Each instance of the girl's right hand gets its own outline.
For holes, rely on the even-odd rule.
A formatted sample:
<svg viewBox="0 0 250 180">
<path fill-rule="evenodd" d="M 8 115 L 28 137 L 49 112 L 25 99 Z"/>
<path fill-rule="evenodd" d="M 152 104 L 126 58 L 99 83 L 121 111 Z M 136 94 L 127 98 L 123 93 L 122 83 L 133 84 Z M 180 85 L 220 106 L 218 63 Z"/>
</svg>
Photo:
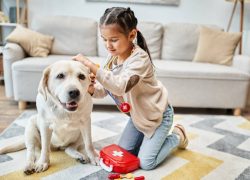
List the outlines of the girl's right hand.
<svg viewBox="0 0 250 180">
<path fill-rule="evenodd" d="M 91 61 L 86 57 L 81 54 L 79 54 L 71 58 L 74 59 L 72 60 L 78 61 L 84 64 L 85 66 L 89 68 L 92 73 L 96 74 L 99 67 L 100 66 L 98 66 Z"/>
<path fill-rule="evenodd" d="M 85 66 L 90 67 L 93 63 L 87 58 L 81 54 L 77 54 L 77 55 L 72 57 L 73 60 L 78 61 L 84 64 Z"/>
</svg>

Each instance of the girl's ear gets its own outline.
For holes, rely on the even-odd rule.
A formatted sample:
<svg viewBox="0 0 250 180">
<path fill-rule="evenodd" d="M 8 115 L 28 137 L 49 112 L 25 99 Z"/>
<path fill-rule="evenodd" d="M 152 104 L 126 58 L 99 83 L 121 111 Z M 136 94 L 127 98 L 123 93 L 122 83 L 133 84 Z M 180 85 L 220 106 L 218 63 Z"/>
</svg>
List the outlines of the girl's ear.
<svg viewBox="0 0 250 180">
<path fill-rule="evenodd" d="M 137 34 L 137 30 L 135 29 L 134 29 L 130 32 L 129 37 L 129 38 L 131 41 L 135 41 L 133 40 L 135 39 Z"/>
</svg>

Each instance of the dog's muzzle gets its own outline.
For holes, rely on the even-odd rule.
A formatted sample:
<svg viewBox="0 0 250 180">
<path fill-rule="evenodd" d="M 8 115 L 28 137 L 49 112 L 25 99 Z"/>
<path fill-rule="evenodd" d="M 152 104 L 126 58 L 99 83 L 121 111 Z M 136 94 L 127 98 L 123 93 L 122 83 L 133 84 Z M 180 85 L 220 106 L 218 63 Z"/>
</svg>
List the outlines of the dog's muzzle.
<svg viewBox="0 0 250 180">
<path fill-rule="evenodd" d="M 75 90 L 70 90 L 68 93 L 69 101 L 65 103 L 62 103 L 61 101 L 61 103 L 65 109 L 67 109 L 69 111 L 73 111 L 77 110 L 78 106 L 78 102 L 80 98 L 80 91 L 77 89 L 73 89 Z"/>
</svg>

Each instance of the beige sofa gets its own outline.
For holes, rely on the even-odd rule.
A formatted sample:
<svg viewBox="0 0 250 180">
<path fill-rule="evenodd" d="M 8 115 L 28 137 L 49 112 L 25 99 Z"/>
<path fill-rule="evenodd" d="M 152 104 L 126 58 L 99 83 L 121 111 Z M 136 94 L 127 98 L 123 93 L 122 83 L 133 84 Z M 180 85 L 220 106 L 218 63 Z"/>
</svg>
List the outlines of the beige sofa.
<svg viewBox="0 0 250 180">
<path fill-rule="evenodd" d="M 169 91 L 169 100 L 172 105 L 176 107 L 220 108 L 230 109 L 234 109 L 235 114 L 240 114 L 240 110 L 246 106 L 249 84 L 250 74 L 250 59 L 246 56 L 235 56 L 233 60 L 233 64 L 229 66 L 215 64 L 192 62 L 197 48 L 199 36 L 199 24 L 176 23 L 162 24 L 154 22 L 140 22 L 138 28 L 144 35 L 147 41 L 156 69 L 156 74 Z M 72 56 L 78 53 L 82 53 L 96 62 L 101 63 L 105 58 L 107 54 L 102 42 L 98 35 L 98 23 L 94 20 L 81 17 L 69 17 L 56 16 L 52 17 L 41 17 L 34 20 L 31 24 L 30 28 L 41 33 L 50 35 L 54 37 L 54 42 L 50 53 L 48 57 L 27 57 L 22 47 L 14 43 L 7 43 L 3 51 L 4 63 L 4 75 L 6 95 L 19 102 L 19 108 L 25 108 L 25 103 L 30 101 L 34 103 L 37 92 L 38 83 L 41 77 L 43 69 L 52 63 L 63 59 L 70 60 Z M 114 104 L 110 96 L 103 99 L 94 99 L 94 104 Z"/>
</svg>

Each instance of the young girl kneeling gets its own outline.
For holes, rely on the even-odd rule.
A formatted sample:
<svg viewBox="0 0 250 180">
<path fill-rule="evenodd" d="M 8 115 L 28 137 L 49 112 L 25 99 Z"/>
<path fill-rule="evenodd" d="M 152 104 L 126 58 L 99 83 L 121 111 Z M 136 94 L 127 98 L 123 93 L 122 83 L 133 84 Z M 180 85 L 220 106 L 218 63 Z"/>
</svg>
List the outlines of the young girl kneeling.
<svg viewBox="0 0 250 180">
<path fill-rule="evenodd" d="M 81 62 L 90 68 L 98 82 L 93 87 L 89 89 L 90 93 L 96 98 L 104 97 L 108 94 L 112 96 L 119 108 L 120 104 L 126 102 L 131 108 L 129 113 L 130 119 L 125 128 L 119 141 L 119 145 L 140 158 L 140 168 L 147 170 L 153 169 L 159 164 L 168 156 L 170 155 L 172 151 L 178 147 L 184 149 L 188 146 L 188 139 L 183 125 L 173 125 L 173 108 L 168 102 L 168 92 L 161 82 L 156 79 L 153 63 L 145 40 L 142 34 L 137 28 L 137 19 L 130 8 L 117 7 L 107 8 L 100 20 L 100 32 L 106 47 L 110 54 L 104 67 L 100 68 L 90 60 L 80 54 L 72 58 Z"/>
</svg>

